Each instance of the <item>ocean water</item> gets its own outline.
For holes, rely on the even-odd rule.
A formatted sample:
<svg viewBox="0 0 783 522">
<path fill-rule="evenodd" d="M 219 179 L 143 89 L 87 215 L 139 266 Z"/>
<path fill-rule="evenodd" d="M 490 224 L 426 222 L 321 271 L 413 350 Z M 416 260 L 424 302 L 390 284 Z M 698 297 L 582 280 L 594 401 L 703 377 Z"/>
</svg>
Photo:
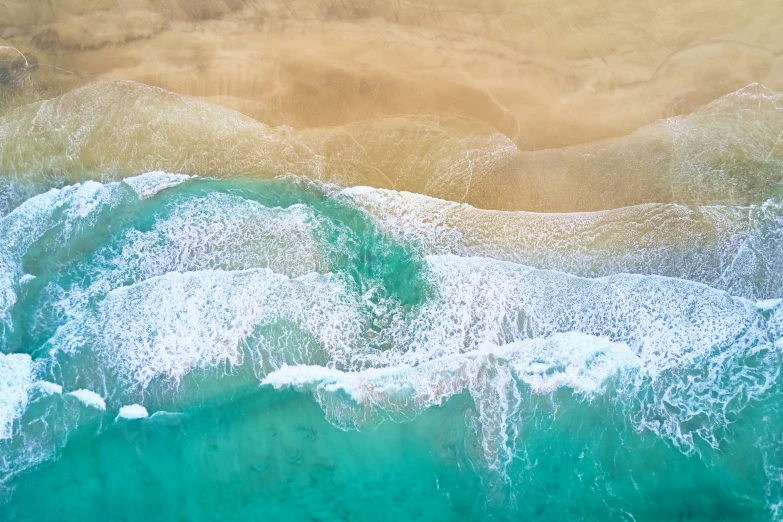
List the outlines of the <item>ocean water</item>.
<svg viewBox="0 0 783 522">
<path fill-rule="evenodd" d="M 356 155 L 329 129 L 322 133 L 267 126 L 223 108 L 138 84 L 102 82 L 12 111 L 0 119 L 0 520 L 480 520 L 783 521 L 783 206 L 782 96 L 752 85 L 685 117 L 664 120 L 624 138 L 562 150 L 523 154 L 496 133 L 480 134 L 469 121 L 401 117 L 369 125 Z"/>
</svg>

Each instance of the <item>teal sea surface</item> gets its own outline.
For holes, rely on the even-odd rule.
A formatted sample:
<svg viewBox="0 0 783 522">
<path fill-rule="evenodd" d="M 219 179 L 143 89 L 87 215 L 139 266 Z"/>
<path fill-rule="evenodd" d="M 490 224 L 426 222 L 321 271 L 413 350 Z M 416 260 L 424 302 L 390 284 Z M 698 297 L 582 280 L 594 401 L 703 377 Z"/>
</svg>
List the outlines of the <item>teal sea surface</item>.
<svg viewBox="0 0 783 522">
<path fill-rule="evenodd" d="M 92 520 L 599 521 L 783 521 L 783 211 L 783 165 L 770 148 L 742 144 L 739 134 L 733 148 L 708 146 L 666 174 L 671 197 L 587 213 L 494 212 L 423 195 L 321 179 L 289 162 L 282 172 L 206 164 L 196 149 L 129 153 L 124 165 L 111 163 L 119 156 L 95 153 L 95 141 L 46 146 L 33 131 L 25 150 L 16 133 L 24 116 L 44 113 L 46 103 L 0 121 L 0 355 L 0 521 Z M 783 128 L 778 96 L 758 89 L 737 94 L 773 105 L 763 119 Z M 709 191 L 685 190 L 687 176 L 709 180 Z"/>
</svg>

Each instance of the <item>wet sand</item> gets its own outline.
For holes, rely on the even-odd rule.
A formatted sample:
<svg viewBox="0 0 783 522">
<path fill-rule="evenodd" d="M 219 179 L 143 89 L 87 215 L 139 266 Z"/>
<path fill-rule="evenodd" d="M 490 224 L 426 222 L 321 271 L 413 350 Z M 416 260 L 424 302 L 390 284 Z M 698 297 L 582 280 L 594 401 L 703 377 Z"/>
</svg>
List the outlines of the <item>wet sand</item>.
<svg viewBox="0 0 783 522">
<path fill-rule="evenodd" d="M 137 81 L 232 108 L 270 126 L 286 125 L 298 128 L 333 126 L 396 115 L 431 114 L 475 118 L 504 134 L 522 150 L 553 148 L 624 135 L 660 118 L 689 113 L 697 107 L 751 83 L 760 82 L 774 90 L 783 90 L 783 4 L 774 1 L 728 2 L 618 2 L 438 0 L 434 2 L 338 0 L 310 1 L 203 0 L 65 1 L 51 3 L 10 0 L 0 4 L 0 44 L 17 48 L 26 56 L 29 66 L 12 49 L 0 49 L 3 112 L 35 99 L 52 97 L 97 79 Z"/>
<path fill-rule="evenodd" d="M 750 205 L 779 196 L 783 187 L 783 95 L 755 84 L 731 93 L 686 115 L 661 120 L 621 137 L 557 149 L 521 152 L 508 137 L 473 118 L 413 115 L 378 118 L 335 127 L 299 128 L 267 125 L 238 112 L 203 100 L 128 81 L 90 83 L 55 98 L 20 107 L 0 117 L 0 168 L 5 175 L 0 192 L 1 207 L 11 208 L 19 197 L 14 188 L 38 186 L 40 190 L 91 179 L 108 181 L 157 170 L 218 178 L 245 177 L 296 177 L 335 184 L 341 187 L 362 186 L 408 191 L 488 209 L 545 212 L 579 212 L 603 210 L 645 203 L 678 203 L 688 205 Z"/>
</svg>

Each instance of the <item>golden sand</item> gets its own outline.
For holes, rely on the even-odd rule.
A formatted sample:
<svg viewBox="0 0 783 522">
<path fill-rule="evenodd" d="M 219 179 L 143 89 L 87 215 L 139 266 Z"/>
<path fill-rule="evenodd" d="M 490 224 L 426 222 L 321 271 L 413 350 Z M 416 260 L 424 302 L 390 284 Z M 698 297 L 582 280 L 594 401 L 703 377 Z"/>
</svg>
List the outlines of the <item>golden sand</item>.
<svg viewBox="0 0 783 522">
<path fill-rule="evenodd" d="M 644 1 L 559 0 L 527 1 L 445 0 L 428 1 L 380 0 L 61 0 L 54 2 L 7 0 L 0 4 L 0 43 L 21 50 L 31 65 L 27 82 L 37 88 L 13 91 L 8 72 L 22 65 L 14 50 L 0 50 L 5 67 L 4 111 L 36 97 L 45 99 L 97 79 L 132 80 L 183 94 L 205 97 L 212 103 L 230 107 L 270 126 L 322 127 L 406 114 L 431 114 L 471 117 L 499 131 L 523 150 L 559 147 L 626 134 L 658 119 L 684 113 L 755 81 L 783 91 L 782 31 L 783 3 L 776 1 Z"/>
<path fill-rule="evenodd" d="M 677 203 L 689 205 L 743 205 L 759 203 L 778 194 L 783 183 L 783 96 L 755 84 L 719 99 L 687 116 L 661 120 L 625 136 L 559 149 L 521 151 L 506 136 L 479 121 L 463 117 L 405 115 L 367 120 L 335 127 L 317 128 L 272 127 L 228 108 L 142 84 L 127 82 L 92 82 L 52 99 L 20 107 L 0 117 L 0 167 L 8 180 L 51 178 L 51 186 L 88 179 L 111 180 L 154 170 L 214 177 L 252 176 L 259 177 L 297 176 L 347 187 L 360 185 L 408 191 L 488 209 L 569 212 L 603 210 L 645 203 Z"/>
</svg>

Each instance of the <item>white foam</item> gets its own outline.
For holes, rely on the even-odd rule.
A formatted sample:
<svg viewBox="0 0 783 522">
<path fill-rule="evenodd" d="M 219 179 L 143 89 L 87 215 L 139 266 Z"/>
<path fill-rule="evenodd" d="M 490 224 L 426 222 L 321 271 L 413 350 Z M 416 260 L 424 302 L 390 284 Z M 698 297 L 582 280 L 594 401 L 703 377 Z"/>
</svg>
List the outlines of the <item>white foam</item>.
<svg viewBox="0 0 783 522">
<path fill-rule="evenodd" d="M 137 419 L 144 418 L 148 417 L 148 413 L 147 409 L 143 406 L 138 404 L 133 404 L 120 407 L 118 415 L 116 419 L 124 418 L 132 420 L 133 419 Z"/>
<path fill-rule="evenodd" d="M 348 372 L 322 366 L 302 365 L 293 366 L 285 365 L 269 374 L 262 380 L 262 384 L 280 388 L 290 387 L 302 390 L 321 388 L 328 391 L 342 390 L 357 402 L 366 402 L 381 405 L 380 393 L 396 392 L 414 385 L 414 381 L 426 382 L 427 387 L 435 389 L 435 381 L 442 379 L 442 393 L 418 394 L 434 404 L 441 404 L 443 400 L 469 386 L 471 380 L 479 377 L 485 367 L 507 363 L 519 379 L 527 383 L 535 393 L 549 393 L 564 385 L 582 393 L 595 393 L 606 379 L 621 369 L 640 367 L 640 360 L 627 345 L 574 332 L 557 334 L 548 339 L 530 339 L 502 346 L 486 345 L 474 351 L 437 358 L 416 366 L 405 365 Z M 458 379 L 456 374 L 464 374 Z"/>
<path fill-rule="evenodd" d="M 761 310 L 766 311 L 770 311 L 779 306 L 783 299 L 769 299 L 767 300 L 757 301 L 756 306 Z"/>
<path fill-rule="evenodd" d="M 325 363 L 330 360 L 348 362 L 351 357 L 359 355 L 350 339 L 359 337 L 361 329 L 360 307 L 341 279 L 331 275 L 312 274 L 292 279 L 264 268 L 236 272 L 212 271 L 167 274 L 109 292 L 96 313 L 70 322 L 61 328 L 50 343 L 58 350 L 77 352 L 87 347 L 99 355 L 101 364 L 117 373 L 117 377 L 128 386 L 145 388 L 156 376 L 178 381 L 194 368 L 212 368 L 227 361 L 234 366 L 242 364 L 246 350 L 274 365 L 286 363 Z M 257 329 L 278 324 L 290 325 L 277 332 L 256 335 L 252 344 L 247 343 Z"/>
<path fill-rule="evenodd" d="M 49 395 L 62 395 L 62 386 L 58 384 L 46 381 L 37 381 L 36 386 L 45 393 Z"/>
<path fill-rule="evenodd" d="M 370 352 L 362 360 L 376 369 L 344 375 L 332 369 L 286 368 L 262 381 L 276 386 L 289 385 L 315 391 L 330 420 L 363 426 L 374 421 L 365 408 L 349 407 L 325 394 L 339 388 L 358 404 L 384 405 L 378 409 L 414 412 L 468 387 L 477 405 L 480 439 L 488 444 L 496 462 L 504 461 L 498 448 L 505 447 L 496 437 L 510 437 L 511 424 L 504 420 L 515 412 L 516 381 L 524 382 L 534 393 L 547 393 L 565 385 L 581 393 L 595 393 L 608 374 L 616 374 L 619 368 L 638 368 L 625 385 L 651 388 L 654 396 L 640 404 L 641 410 L 635 414 L 640 429 L 648 429 L 672 441 L 687 452 L 695 451 L 694 436 L 716 445 L 731 416 L 747 403 L 735 400 L 740 387 L 748 400 L 761 396 L 778 378 L 780 355 L 769 342 L 777 335 L 771 320 L 763 317 L 754 302 L 738 299 L 702 284 L 656 276 L 617 275 L 594 280 L 487 259 L 428 256 L 424 273 L 433 295 L 404 314 L 386 308 L 387 324 L 373 339 L 373 345 L 387 347 L 383 352 Z M 489 352 L 509 367 L 479 386 L 454 376 L 454 364 L 465 369 L 463 355 L 488 346 L 497 346 Z M 421 378 L 421 372 L 431 371 L 431 364 L 438 366 L 443 378 Z M 394 400 L 386 400 L 376 394 L 390 386 L 395 390 Z M 743 359 L 757 352 L 759 362 L 748 368 Z M 688 423 L 692 418 L 709 418 L 708 423 Z M 427 383 L 426 393 L 417 391 L 420 383 Z M 486 364 L 470 359 L 475 367 L 486 368 Z M 677 408 L 667 409 L 662 398 Z"/>
<path fill-rule="evenodd" d="M 234 270 L 269 267 L 278 272 L 296 276 L 315 271 L 324 271 L 326 267 L 325 256 L 313 233 L 320 223 L 312 209 L 302 205 L 294 205 L 288 208 L 268 208 L 256 202 L 227 194 L 213 193 L 206 196 L 186 201 L 178 205 L 166 218 L 158 221 L 149 232 L 130 231 L 125 235 L 121 254 L 111 259 L 110 264 L 118 267 L 118 277 L 124 279 L 131 277 L 139 280 L 173 271 L 181 272 L 223 268 Z"/>
<path fill-rule="evenodd" d="M 504 344 L 519 338 L 541 338 L 560 332 L 575 331 L 627 344 L 641 362 L 638 385 L 649 387 L 655 398 L 640 403 L 641 411 L 636 418 L 640 429 L 648 429 L 672 441 L 686 452 L 695 451 L 694 437 L 699 437 L 716 447 L 732 416 L 738 413 L 748 401 L 760 397 L 776 382 L 780 369 L 780 353 L 772 344 L 780 334 L 775 324 L 776 316 L 764 318 L 754 302 L 736 298 L 702 284 L 656 276 L 619 275 L 596 279 L 588 279 L 485 259 L 467 259 L 446 256 L 428 258 L 427 278 L 433 283 L 435 295 L 416 311 L 410 325 L 392 324 L 391 335 L 406 339 L 411 352 L 404 356 L 410 361 L 423 360 L 442 353 L 455 353 L 484 342 Z M 750 366 L 745 365 L 746 357 L 754 357 L 758 361 Z M 707 418 L 708 422 L 687 422 Z M 745 399 L 735 400 L 740 392 Z"/>
<path fill-rule="evenodd" d="M 377 189 L 367 186 L 359 185 L 349 187 L 342 190 L 343 193 L 356 196 L 370 196 L 374 194 Z M 389 192 L 397 192 L 395 191 L 390 191 L 386 190 Z"/>
<path fill-rule="evenodd" d="M 90 299 L 104 295 L 112 289 L 172 272 L 188 272 L 213 269 L 240 270 L 255 268 L 269 268 L 276 272 L 296 277 L 312 272 L 326 272 L 329 266 L 329 256 L 344 245 L 334 244 L 325 245 L 315 237 L 317 229 L 323 225 L 314 211 L 303 205 L 293 205 L 287 208 L 268 208 L 256 202 L 228 194 L 212 193 L 206 196 L 186 200 L 170 207 L 170 212 L 165 218 L 158 220 L 149 231 L 128 230 L 120 240 L 120 250 L 112 244 L 97 252 L 95 258 L 100 261 L 88 272 L 91 285 L 83 289 L 78 281 L 64 292 L 54 287 L 51 293 L 60 292 L 63 297 L 57 304 L 65 316 L 74 319 L 81 315 Z"/>
<path fill-rule="evenodd" d="M 24 274 L 20 279 L 19 281 L 21 285 L 27 284 L 29 282 L 35 279 L 37 277 L 36 276 L 29 274 Z"/>
<path fill-rule="evenodd" d="M 783 284 L 783 204 L 773 200 L 747 207 L 716 206 L 702 207 L 673 204 L 647 204 L 604 211 L 556 214 L 486 210 L 419 194 L 364 187 L 352 187 L 341 192 L 352 204 L 372 214 L 378 228 L 398 241 L 413 243 L 430 255 L 452 254 L 464 257 L 480 256 L 566 272 L 586 277 L 598 277 L 621 273 L 654 274 L 693 280 L 746 298 L 779 297 Z"/>
<path fill-rule="evenodd" d="M 190 179 L 190 176 L 183 174 L 173 174 L 160 171 L 153 171 L 143 174 L 123 179 L 123 183 L 127 184 L 136 192 L 140 199 L 146 199 L 151 197 L 163 190 L 174 187 Z"/>
<path fill-rule="evenodd" d="M 66 214 L 71 222 L 77 222 L 83 220 L 101 206 L 105 201 L 105 185 L 94 181 L 85 181 L 83 184 L 74 186 L 80 188 L 72 194 L 67 203 Z M 63 206 L 66 202 L 62 201 L 59 206 Z"/>
<path fill-rule="evenodd" d="M 697 283 L 656 276 L 619 275 L 596 279 L 587 279 L 562 273 L 480 258 L 465 259 L 452 256 L 432 256 L 427 258 L 426 278 L 433 284 L 435 295 L 418 310 L 411 325 L 393 324 L 393 335 L 404 338 L 421 356 L 462 351 L 464 346 L 477 346 L 483 343 L 504 344 L 519 338 L 536 338 L 569 331 L 575 331 L 625 342 L 649 365 L 662 369 L 670 363 L 676 366 L 708 353 L 715 347 L 727 348 L 746 332 L 754 332 L 759 315 L 754 303 Z"/>
<path fill-rule="evenodd" d="M 13 327 L 10 318 L 10 310 L 16 302 L 16 282 L 26 283 L 31 280 L 21 270 L 21 259 L 30 246 L 46 232 L 60 226 L 63 239 L 76 227 L 89 226 L 102 207 L 115 205 L 119 200 L 116 184 L 105 186 L 95 182 L 89 181 L 84 183 L 52 190 L 29 199 L 0 220 L 0 235 L 3 239 L 3 247 L 0 251 L 0 334 L 4 328 L 10 331 Z M 61 216 L 54 213 L 59 209 L 65 209 Z"/>
<path fill-rule="evenodd" d="M 548 339 L 531 339 L 502 346 L 486 345 L 475 351 L 444 356 L 413 367 L 405 365 L 352 372 L 345 372 L 319 366 L 284 366 L 268 375 L 261 383 L 278 388 L 291 387 L 301 391 L 312 391 L 331 422 L 346 428 L 372 428 L 387 417 L 393 420 L 407 420 L 429 407 L 442 404 L 452 396 L 468 391 L 473 399 L 479 419 L 478 435 L 490 467 L 499 469 L 509 462 L 514 453 L 512 432 L 521 397 L 517 391 L 517 381 L 525 382 L 535 394 L 549 393 L 564 385 L 582 394 L 596 393 L 607 378 L 629 368 L 639 368 L 640 361 L 625 344 L 571 332 L 555 335 Z"/>
<path fill-rule="evenodd" d="M 33 370 L 33 362 L 28 354 L 0 354 L 0 440 L 11 437 L 14 422 L 22 413 L 28 404 L 28 392 L 34 383 Z"/>
<path fill-rule="evenodd" d="M 580 393 L 596 393 L 607 378 L 625 369 L 641 367 L 642 361 L 625 343 L 611 342 L 605 338 L 598 338 L 575 332 L 553 335 L 549 340 L 534 340 L 517 342 L 506 346 L 504 351 L 517 377 L 528 385 L 535 392 L 540 394 L 552 392 L 561 387 L 568 387 Z"/>
<path fill-rule="evenodd" d="M 248 352 L 260 374 L 288 365 L 330 366 L 331 370 L 300 370 L 319 374 L 318 394 L 333 393 L 336 386 L 356 402 L 387 400 L 375 395 L 380 382 L 395 389 L 396 406 L 390 398 L 380 410 L 404 417 L 468 388 L 477 406 L 478 431 L 495 462 L 506 462 L 502 449 L 513 436 L 511 423 L 520 381 L 535 393 L 547 393 L 565 385 L 584 395 L 598 391 L 607 375 L 632 366 L 652 381 L 657 402 L 645 403 L 638 425 L 689 446 L 694 436 L 679 429 L 685 420 L 704 413 L 711 421 L 700 435 L 711 444 L 717 440 L 709 431 L 727 424 L 722 408 L 736 391 L 731 383 L 715 391 L 716 380 L 740 371 L 735 363 L 749 346 L 763 346 L 773 336 L 760 309 L 778 304 L 739 299 L 704 285 L 665 277 L 620 275 L 593 280 L 484 258 L 427 256 L 423 273 L 432 293 L 425 301 L 408 309 L 389 299 L 372 301 L 373 288 L 360 295 L 349 277 L 337 274 L 304 274 L 300 267 L 325 269 L 324 253 L 313 236 L 314 211 L 301 206 L 273 210 L 223 193 L 183 202 L 147 232 L 129 231 L 120 250 L 109 251 L 81 297 L 77 287 L 63 294 L 80 308 L 50 341 L 57 350 L 94 353 L 99 364 L 132 389 L 143 389 L 157 377 L 177 382 L 193 369 L 242 364 Z M 754 381 L 747 394 L 755 398 L 774 381 L 767 364 L 742 371 Z M 73 208 L 77 218 L 99 206 L 101 188 L 90 185 Z M 349 419 L 356 424 L 373 423 L 371 409 L 351 407 L 350 413 L 329 414 L 331 419 Z M 707 368 L 710 375 L 695 375 L 686 387 L 671 376 Z M 466 377 L 492 367 L 493 379 L 473 382 Z M 678 404 L 679 413 L 667 412 L 658 399 L 664 396 Z M 264 264 L 292 272 L 287 276 L 251 266 Z M 338 411 L 336 399 L 322 397 L 325 410 Z M 87 297 L 100 295 L 96 311 L 87 311 Z M 398 379 L 416 393 L 400 392 L 393 380 Z M 267 383 L 292 375 L 272 373 Z M 594 340 L 568 339 L 567 335 L 585 335 Z M 446 379 L 446 370 L 464 377 Z M 329 374 L 340 369 L 351 375 Z"/>
<path fill-rule="evenodd" d="M 493 426 L 510 436 L 511 424 L 501 420 L 516 412 L 517 381 L 536 393 L 547 393 L 564 385 L 586 395 L 600 389 L 605 376 L 626 367 L 637 367 L 638 384 L 652 387 L 653 393 L 637 418 L 640 428 L 652 430 L 691 451 L 695 434 L 717 445 L 717 432 L 728 424 L 729 408 L 743 408 L 743 401 L 732 401 L 740 384 L 748 398 L 760 396 L 775 380 L 774 332 L 756 304 L 697 283 L 664 277 L 619 275 L 593 280 L 489 259 L 428 256 L 423 273 L 431 289 L 428 299 L 405 310 L 390 299 L 371 304 L 368 295 L 358 294 L 347 279 L 335 274 L 311 274 L 294 279 L 262 269 L 164 274 L 108 293 L 96 312 L 62 326 L 51 342 L 59 349 L 74 352 L 94 351 L 103 367 L 132 389 L 145 388 L 153 379 L 162 378 L 177 382 L 193 369 L 242 364 L 248 352 L 261 375 L 287 365 L 309 365 L 314 367 L 270 374 L 264 382 L 274 384 L 284 377 L 292 382 L 333 381 L 318 388 L 326 391 L 339 380 L 343 392 L 376 400 L 363 383 L 368 379 L 377 387 L 380 379 L 396 388 L 394 381 L 436 383 L 454 391 L 470 386 L 465 379 L 404 377 L 426 371 L 442 374 L 445 368 L 486 367 L 486 361 L 465 363 L 463 356 L 493 346 L 515 351 L 513 356 L 491 349 L 491 356 L 505 361 L 504 371 L 470 389 L 479 410 L 481 441 L 500 436 Z M 422 408 L 418 393 L 381 409 L 408 415 Z M 362 408 L 330 417 L 373 423 Z M 680 428 L 686 421 L 701 414 L 711 421 L 689 432 Z M 760 363 L 748 368 L 741 361 L 750 349 L 758 351 Z M 426 394 L 435 404 L 453 392 L 439 391 Z M 663 396 L 678 409 L 670 412 L 661 401 Z M 349 379 L 335 371 L 348 371 Z"/>
<path fill-rule="evenodd" d="M 158 410 L 149 417 L 152 418 L 164 418 L 169 417 L 176 418 L 181 417 L 184 415 L 182 413 L 178 412 L 171 412 L 163 410 Z"/>
<path fill-rule="evenodd" d="M 283 364 L 280 369 L 275 370 L 266 376 L 261 382 L 262 385 L 270 385 L 277 389 L 289 387 L 297 389 L 308 389 L 313 386 L 346 381 L 349 377 L 358 374 L 351 374 L 328 367 L 311 365 L 291 365 Z M 366 376 L 376 372 L 379 370 L 370 369 L 360 373 Z"/>
<path fill-rule="evenodd" d="M 87 406 L 103 411 L 106 409 L 105 401 L 99 394 L 87 389 L 79 389 L 70 392 L 66 395 L 70 395 L 76 398 Z"/>
</svg>

